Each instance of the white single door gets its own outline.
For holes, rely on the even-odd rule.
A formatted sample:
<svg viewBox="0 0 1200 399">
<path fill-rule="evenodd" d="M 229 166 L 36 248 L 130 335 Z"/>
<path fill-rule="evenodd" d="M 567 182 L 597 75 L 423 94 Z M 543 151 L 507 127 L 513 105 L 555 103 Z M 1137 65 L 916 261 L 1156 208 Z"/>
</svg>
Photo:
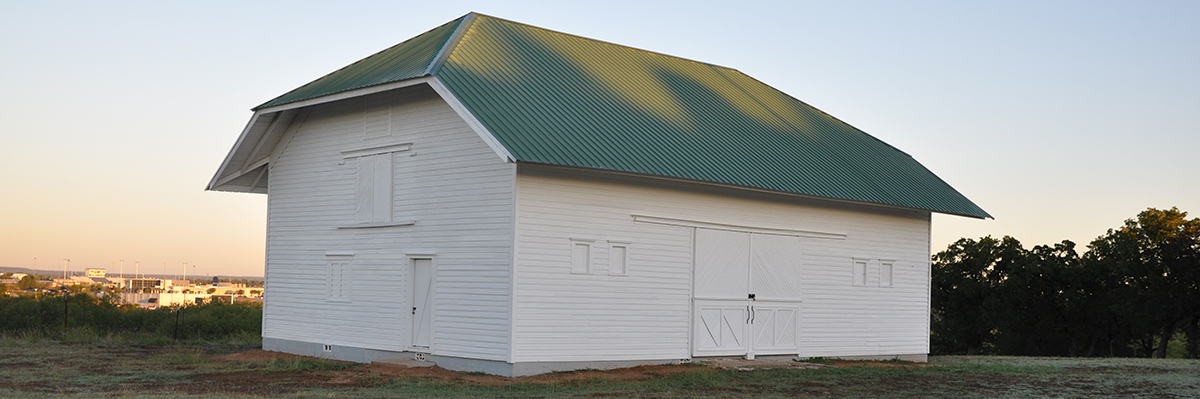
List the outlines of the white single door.
<svg viewBox="0 0 1200 399">
<path fill-rule="evenodd" d="M 433 276 L 433 267 L 431 259 L 414 259 L 411 263 L 410 283 L 411 287 L 410 291 L 412 295 L 410 303 L 412 307 L 410 323 L 411 329 L 410 335 L 412 349 L 419 351 L 429 351 L 432 332 Z"/>
<path fill-rule="evenodd" d="M 695 229 L 694 310 L 693 355 L 698 356 L 735 356 L 747 354 L 748 347 L 747 332 L 749 317 L 749 307 L 747 303 L 747 293 L 750 241 L 747 233 L 702 229 Z"/>
<path fill-rule="evenodd" d="M 801 294 L 801 245 L 799 237 L 761 234 L 753 234 L 751 239 L 750 290 L 755 296 L 751 304 L 752 314 L 750 320 L 752 340 L 751 345 L 752 353 L 757 355 L 794 354 L 799 353 L 799 318 Z"/>
</svg>

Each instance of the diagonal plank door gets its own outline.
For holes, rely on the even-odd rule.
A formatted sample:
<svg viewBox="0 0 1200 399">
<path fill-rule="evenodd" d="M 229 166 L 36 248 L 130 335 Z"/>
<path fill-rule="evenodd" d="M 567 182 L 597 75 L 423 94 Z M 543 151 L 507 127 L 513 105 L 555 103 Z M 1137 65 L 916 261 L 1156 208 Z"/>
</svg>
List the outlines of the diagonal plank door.
<svg viewBox="0 0 1200 399">
<path fill-rule="evenodd" d="M 801 290 L 801 245 L 799 237 L 761 234 L 753 234 L 751 239 L 750 290 L 756 297 L 751 306 L 752 313 L 750 330 L 753 337 L 751 343 L 752 353 L 760 355 L 783 354 L 795 354 L 799 352 L 799 337 L 798 333 Z"/>
<path fill-rule="evenodd" d="M 703 229 L 696 229 L 695 241 L 694 306 L 693 356 L 733 356 L 746 354 L 748 347 L 747 333 L 748 319 L 747 293 L 750 241 L 747 233 Z"/>
</svg>

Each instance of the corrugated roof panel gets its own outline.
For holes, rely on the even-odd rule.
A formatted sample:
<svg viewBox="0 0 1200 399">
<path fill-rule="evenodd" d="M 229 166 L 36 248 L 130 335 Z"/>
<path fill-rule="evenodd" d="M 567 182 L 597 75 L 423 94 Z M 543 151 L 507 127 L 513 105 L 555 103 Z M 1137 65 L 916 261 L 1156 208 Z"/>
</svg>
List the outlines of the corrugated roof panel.
<svg viewBox="0 0 1200 399">
<path fill-rule="evenodd" d="M 464 16 L 356 62 L 258 106 L 254 110 L 290 103 L 351 90 L 423 76 L 430 64 L 451 37 L 458 26 L 466 17 Z"/>
<path fill-rule="evenodd" d="M 988 214 L 916 161 L 909 155 L 843 122 L 761 82 L 737 71 L 727 70 L 725 75 L 777 114 L 798 131 L 814 137 L 842 162 L 844 171 L 856 174 L 855 178 L 870 182 L 890 197 L 888 203 L 905 203 L 920 209 L 938 209 L 942 212 L 989 218 Z"/>
<path fill-rule="evenodd" d="M 704 181 L 847 200 L 900 206 L 977 217 L 989 216 L 908 156 L 860 131 L 739 72 L 725 68 L 578 37 L 480 15 L 469 28 L 437 75 L 519 161 L 602 169 Z"/>
</svg>

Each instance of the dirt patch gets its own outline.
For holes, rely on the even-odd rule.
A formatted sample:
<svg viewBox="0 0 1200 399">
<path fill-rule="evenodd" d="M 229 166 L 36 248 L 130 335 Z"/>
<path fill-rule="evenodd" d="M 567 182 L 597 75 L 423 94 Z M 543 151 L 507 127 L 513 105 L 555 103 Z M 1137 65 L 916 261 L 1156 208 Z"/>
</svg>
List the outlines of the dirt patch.
<svg viewBox="0 0 1200 399">
<path fill-rule="evenodd" d="M 259 350 L 253 350 L 251 351 L 211 357 L 212 360 L 219 362 L 225 362 L 244 361 L 248 362 L 261 361 L 266 361 L 278 359 L 284 360 L 305 359 L 313 359 L 310 357 L 271 351 Z"/>
<path fill-rule="evenodd" d="M 719 368 L 743 371 L 747 371 L 763 369 L 817 369 L 830 367 L 824 364 L 803 362 L 791 360 L 764 360 L 760 359 L 752 360 L 741 358 L 722 358 L 699 361 L 699 363 Z"/>
<path fill-rule="evenodd" d="M 865 361 L 843 360 L 833 360 L 828 362 L 828 365 L 835 367 L 860 367 L 883 368 L 915 368 L 931 366 L 933 364 L 927 363 L 907 362 L 885 361 Z"/>
<path fill-rule="evenodd" d="M 394 379 L 414 378 L 437 382 L 491 386 L 504 386 L 523 383 L 548 384 L 568 383 L 593 380 L 614 381 L 634 381 L 668 377 L 685 372 L 701 370 L 707 367 L 746 371 L 764 369 L 817 369 L 831 367 L 861 367 L 900 368 L 923 367 L 924 363 L 887 362 L 883 361 L 847 361 L 837 360 L 815 363 L 786 360 L 753 360 L 731 358 L 703 360 L 692 364 L 649 365 L 608 370 L 586 370 L 550 373 L 523 377 L 505 377 L 479 373 L 452 371 L 437 367 L 408 367 L 401 365 L 383 363 L 365 364 L 342 370 L 303 372 L 248 372 L 209 374 L 195 377 L 201 386 L 219 387 L 223 390 L 249 390 L 264 393 L 264 389 L 276 393 L 302 387 L 324 387 L 375 386 Z M 314 359 L 309 357 L 271 351 L 254 350 L 245 352 L 211 357 L 216 362 L 258 362 L 275 360 Z"/>
<path fill-rule="evenodd" d="M 466 383 L 490 386 L 502 386 L 523 383 L 560 383 L 578 381 L 597 380 L 623 381 L 659 378 L 673 375 L 696 369 L 696 365 L 651 365 L 609 370 L 586 370 L 551 373 L 522 377 L 507 377 L 477 373 L 471 373 L 447 370 L 439 367 L 407 367 L 396 365 L 378 363 L 366 365 L 345 372 L 362 372 L 375 377 L 406 378 L 419 378 L 433 381 L 444 382 Z"/>
</svg>

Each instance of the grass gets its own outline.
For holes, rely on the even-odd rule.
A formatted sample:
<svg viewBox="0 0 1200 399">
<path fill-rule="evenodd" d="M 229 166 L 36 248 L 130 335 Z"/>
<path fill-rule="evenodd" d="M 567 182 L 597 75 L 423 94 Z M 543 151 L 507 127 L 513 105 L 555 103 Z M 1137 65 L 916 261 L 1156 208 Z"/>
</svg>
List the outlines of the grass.
<svg viewBox="0 0 1200 399">
<path fill-rule="evenodd" d="M 35 333 L 0 338 L 0 397 L 27 398 L 63 397 L 312 398 L 337 397 L 364 398 L 391 397 L 535 397 L 542 398 L 605 397 L 688 398 L 900 397 L 1009 398 L 1043 397 L 1064 398 L 1200 397 L 1200 361 L 1172 359 L 1082 359 L 960 356 L 932 358 L 929 364 L 902 362 L 846 362 L 820 358 L 824 368 L 803 370 L 787 369 L 735 371 L 694 364 L 611 371 L 579 371 L 516 379 L 434 370 L 381 372 L 379 367 L 309 358 L 290 357 L 240 361 L 217 361 L 216 357 L 258 348 L 257 340 L 162 342 L 154 337 L 118 335 L 100 337 L 68 332 L 57 338 Z"/>
</svg>

